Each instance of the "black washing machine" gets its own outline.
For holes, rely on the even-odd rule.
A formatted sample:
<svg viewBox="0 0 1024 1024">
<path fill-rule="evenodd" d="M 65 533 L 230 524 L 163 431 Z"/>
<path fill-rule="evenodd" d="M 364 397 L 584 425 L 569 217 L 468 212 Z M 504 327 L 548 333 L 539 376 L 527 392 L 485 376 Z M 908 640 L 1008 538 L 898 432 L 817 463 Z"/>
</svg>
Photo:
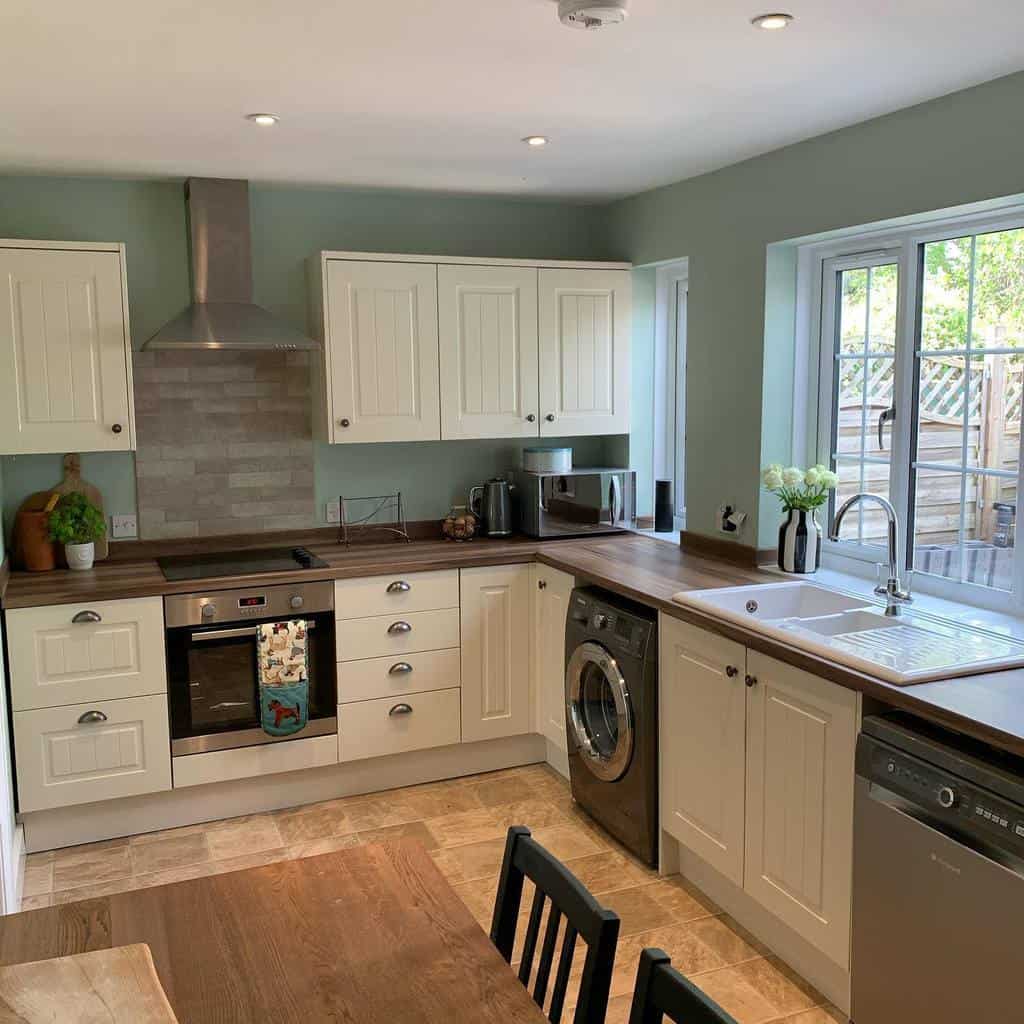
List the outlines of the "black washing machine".
<svg viewBox="0 0 1024 1024">
<path fill-rule="evenodd" d="M 576 588 L 572 593 L 566 627 L 566 695 L 569 765 L 572 794 L 579 805 L 645 863 L 657 867 L 658 810 L 657 619 L 655 611 L 596 588 Z"/>
</svg>

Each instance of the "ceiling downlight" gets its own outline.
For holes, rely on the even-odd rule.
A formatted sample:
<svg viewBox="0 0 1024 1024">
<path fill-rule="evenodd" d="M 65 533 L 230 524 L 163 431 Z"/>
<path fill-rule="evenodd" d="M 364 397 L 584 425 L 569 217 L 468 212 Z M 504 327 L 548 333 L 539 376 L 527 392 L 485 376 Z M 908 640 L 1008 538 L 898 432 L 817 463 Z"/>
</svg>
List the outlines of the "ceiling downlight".
<svg viewBox="0 0 1024 1024">
<path fill-rule="evenodd" d="M 541 135 L 527 135 L 529 136 L 523 137 L 521 141 L 531 148 L 541 148 L 549 144 L 550 140 L 547 136 Z"/>
<path fill-rule="evenodd" d="M 266 112 L 251 113 L 246 115 L 246 120 L 259 126 L 264 127 L 268 127 L 276 125 L 281 120 L 278 115 Z"/>
<path fill-rule="evenodd" d="M 779 12 L 761 14 L 751 19 L 751 24 L 757 28 L 768 31 L 777 31 L 788 27 L 793 22 L 794 17 L 787 13 Z"/>
<path fill-rule="evenodd" d="M 628 15 L 627 5 L 629 0 L 558 0 L 559 18 L 563 25 L 581 30 L 594 30 L 624 22 Z"/>
</svg>

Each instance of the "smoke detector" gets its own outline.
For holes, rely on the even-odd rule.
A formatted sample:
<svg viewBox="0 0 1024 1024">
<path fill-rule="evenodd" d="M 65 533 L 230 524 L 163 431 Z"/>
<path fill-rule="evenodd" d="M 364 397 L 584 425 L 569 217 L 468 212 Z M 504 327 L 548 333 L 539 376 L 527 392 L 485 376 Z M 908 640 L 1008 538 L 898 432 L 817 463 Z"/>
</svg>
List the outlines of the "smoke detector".
<svg viewBox="0 0 1024 1024">
<path fill-rule="evenodd" d="M 628 16 L 627 8 L 628 0 L 559 0 L 558 4 L 560 21 L 565 25 L 575 28 L 591 30 L 622 23 Z"/>
</svg>

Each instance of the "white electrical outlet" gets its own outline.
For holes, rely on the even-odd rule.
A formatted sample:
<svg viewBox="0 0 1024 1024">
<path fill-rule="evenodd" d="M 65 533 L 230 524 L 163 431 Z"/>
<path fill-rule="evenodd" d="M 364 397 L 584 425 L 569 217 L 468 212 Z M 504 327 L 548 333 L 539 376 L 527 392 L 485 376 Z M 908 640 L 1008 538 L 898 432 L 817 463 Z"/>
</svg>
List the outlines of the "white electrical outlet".
<svg viewBox="0 0 1024 1024">
<path fill-rule="evenodd" d="M 328 501 L 325 505 L 325 517 L 328 524 L 340 524 L 340 504 L 338 498 L 332 501 Z"/>
<path fill-rule="evenodd" d="M 110 518 L 111 524 L 111 535 L 113 539 L 132 539 L 137 537 L 137 516 L 134 514 L 112 514 Z"/>
</svg>

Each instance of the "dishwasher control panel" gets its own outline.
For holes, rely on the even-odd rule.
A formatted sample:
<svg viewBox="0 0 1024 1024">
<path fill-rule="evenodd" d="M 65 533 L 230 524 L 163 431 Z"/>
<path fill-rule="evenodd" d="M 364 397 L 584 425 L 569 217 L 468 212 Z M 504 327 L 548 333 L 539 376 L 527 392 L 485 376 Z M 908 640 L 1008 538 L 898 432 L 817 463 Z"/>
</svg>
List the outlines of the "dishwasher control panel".
<svg viewBox="0 0 1024 1024">
<path fill-rule="evenodd" d="M 876 739 L 863 736 L 857 752 L 857 770 L 859 775 L 901 797 L 939 821 L 981 836 L 1024 858 L 1024 807 L 1007 801 L 956 775 Z"/>
</svg>

